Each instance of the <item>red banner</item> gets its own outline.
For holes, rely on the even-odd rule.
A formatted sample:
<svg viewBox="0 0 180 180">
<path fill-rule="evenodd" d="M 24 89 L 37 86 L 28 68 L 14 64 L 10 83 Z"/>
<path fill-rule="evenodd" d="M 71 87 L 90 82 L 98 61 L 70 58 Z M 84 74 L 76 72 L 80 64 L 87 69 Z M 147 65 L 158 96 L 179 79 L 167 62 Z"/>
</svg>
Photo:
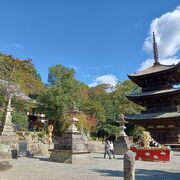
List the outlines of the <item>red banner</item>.
<svg viewBox="0 0 180 180">
<path fill-rule="evenodd" d="M 171 159 L 171 150 L 167 149 L 137 149 L 136 147 L 132 147 L 129 149 L 135 153 L 135 160 L 150 161 L 170 161 Z"/>
</svg>

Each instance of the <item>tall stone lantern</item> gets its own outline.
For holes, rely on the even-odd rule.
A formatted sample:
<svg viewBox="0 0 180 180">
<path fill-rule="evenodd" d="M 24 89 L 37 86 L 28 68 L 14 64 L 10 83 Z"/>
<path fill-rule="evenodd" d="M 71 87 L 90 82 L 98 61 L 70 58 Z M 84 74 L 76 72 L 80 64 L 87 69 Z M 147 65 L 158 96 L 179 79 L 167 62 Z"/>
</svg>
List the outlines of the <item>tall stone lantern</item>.
<svg viewBox="0 0 180 180">
<path fill-rule="evenodd" d="M 89 145 L 88 144 L 85 140 L 82 135 L 78 130 L 75 124 L 79 121 L 77 117 L 76 117 L 79 112 L 80 114 L 80 112 L 76 107 L 74 102 L 73 107 L 74 108 L 71 108 L 69 112 L 70 116 L 69 120 L 70 124 L 66 132 L 60 138 L 58 143 L 54 144 L 54 149 L 51 150 L 50 161 L 54 161 L 62 163 L 69 163 L 71 164 L 84 162 L 88 161 L 92 159 L 89 149 Z"/>
<path fill-rule="evenodd" d="M 114 143 L 114 150 L 115 154 L 121 155 L 125 154 L 128 149 L 129 144 L 129 140 L 127 135 L 126 134 L 124 130 L 126 129 L 125 125 L 126 121 L 124 120 L 124 116 L 125 115 L 121 114 L 119 116 L 119 126 L 121 130 Z"/>
<path fill-rule="evenodd" d="M 75 104 L 76 103 L 73 103 L 73 107 L 69 110 L 70 118 L 69 120 L 70 124 L 69 129 L 68 127 L 67 133 L 79 133 L 79 132 L 75 124 L 80 120 L 76 118 L 77 114 L 81 113 L 80 112 L 77 108 Z"/>
<path fill-rule="evenodd" d="M 0 124 L 0 141 L 1 145 L 0 152 L 0 159 L 14 158 L 17 157 L 18 148 L 19 138 L 14 131 L 14 126 L 12 122 L 12 117 L 11 112 L 12 114 L 13 109 L 11 106 L 11 101 L 13 97 L 17 97 L 27 101 L 30 100 L 21 90 L 19 86 L 19 85 L 9 81 L 7 81 L 0 79 L 0 83 L 3 88 L 3 92 L 6 97 L 8 100 L 4 122 Z"/>
<path fill-rule="evenodd" d="M 119 125 L 120 129 L 122 129 L 120 132 L 119 136 L 127 136 L 124 130 L 126 129 L 125 124 L 126 123 L 128 123 L 124 120 L 124 116 L 125 115 L 121 114 L 119 116 Z"/>
<path fill-rule="evenodd" d="M 12 136 L 16 134 L 14 131 L 14 127 L 13 126 L 11 113 L 13 110 L 12 106 L 11 108 L 11 102 L 12 96 L 11 94 L 8 101 L 7 110 L 6 108 L 6 113 L 4 125 L 2 128 L 2 130 L 1 135 L 4 136 Z"/>
</svg>

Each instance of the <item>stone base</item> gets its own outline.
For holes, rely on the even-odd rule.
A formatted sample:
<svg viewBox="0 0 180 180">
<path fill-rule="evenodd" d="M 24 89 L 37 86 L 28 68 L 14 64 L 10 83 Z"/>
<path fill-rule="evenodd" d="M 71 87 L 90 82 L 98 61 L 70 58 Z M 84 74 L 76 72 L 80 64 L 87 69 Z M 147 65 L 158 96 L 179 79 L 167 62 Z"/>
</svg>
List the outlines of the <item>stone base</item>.
<svg viewBox="0 0 180 180">
<path fill-rule="evenodd" d="M 114 153 L 118 155 L 123 155 L 127 152 L 129 144 L 128 146 L 128 137 L 126 136 L 119 136 L 115 142 L 114 143 Z"/>
<path fill-rule="evenodd" d="M 72 153 L 72 151 L 70 150 L 64 150 L 54 149 L 49 151 L 51 151 L 51 154 L 49 160 L 52 161 L 62 163 L 76 164 L 81 163 L 88 162 L 92 160 L 92 157 L 90 153 L 89 152 L 85 153 Z"/>
<path fill-rule="evenodd" d="M 15 135 L 16 136 L 0 136 L 0 159 L 6 159 L 17 158 L 18 148 L 19 137 Z"/>
<path fill-rule="evenodd" d="M 4 136 L 12 136 L 17 134 L 14 132 L 14 128 L 12 123 L 5 123 L 4 127 L 2 129 L 1 135 Z"/>
</svg>

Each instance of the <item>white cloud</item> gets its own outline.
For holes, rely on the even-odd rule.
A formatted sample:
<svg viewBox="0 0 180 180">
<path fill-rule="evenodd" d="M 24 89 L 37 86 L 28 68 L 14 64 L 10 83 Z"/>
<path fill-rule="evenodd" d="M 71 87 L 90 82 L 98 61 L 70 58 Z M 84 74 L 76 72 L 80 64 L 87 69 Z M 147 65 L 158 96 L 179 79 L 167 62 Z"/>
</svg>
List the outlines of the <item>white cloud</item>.
<svg viewBox="0 0 180 180">
<path fill-rule="evenodd" d="M 112 86 L 114 86 L 118 83 L 118 79 L 115 75 L 111 74 L 106 74 L 108 75 L 104 75 L 96 78 L 93 83 L 89 84 L 90 87 L 94 87 L 100 84 L 108 84 Z"/>
<path fill-rule="evenodd" d="M 156 40 L 158 46 L 159 56 L 159 60 L 161 63 L 170 64 L 176 63 L 180 60 L 176 56 L 178 55 L 176 54 L 180 52 L 180 6 L 178 6 L 174 11 L 170 12 L 168 12 L 159 17 L 155 18 L 152 22 L 150 26 L 149 33 L 144 43 L 143 49 L 147 52 L 152 54 L 153 50 L 152 49 L 152 34 L 153 30 L 155 32 Z M 146 61 L 142 63 L 140 68 L 141 70 L 145 68 L 153 63 L 153 61 L 154 60 L 148 59 Z"/>
</svg>

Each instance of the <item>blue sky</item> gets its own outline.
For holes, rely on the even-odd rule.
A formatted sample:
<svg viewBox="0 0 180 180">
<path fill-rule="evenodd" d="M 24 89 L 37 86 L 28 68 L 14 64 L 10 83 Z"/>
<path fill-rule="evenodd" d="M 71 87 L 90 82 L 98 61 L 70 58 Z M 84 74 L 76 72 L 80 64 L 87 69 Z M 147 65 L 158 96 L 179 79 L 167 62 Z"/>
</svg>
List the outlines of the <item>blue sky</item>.
<svg viewBox="0 0 180 180">
<path fill-rule="evenodd" d="M 107 80 L 115 82 L 127 79 L 127 74 L 135 72 L 139 69 L 144 67 L 152 61 L 152 53 L 150 45 L 152 40 L 149 39 L 152 29 L 157 32 L 157 41 L 159 43 L 163 62 L 177 62 L 179 59 L 179 53 L 180 47 L 176 37 L 180 37 L 180 15 L 179 1 L 171 0 L 153 0 L 149 1 L 139 0 L 135 1 L 119 0 L 29 0 L 0 0 L 0 20 L 1 24 L 0 31 L 0 52 L 11 54 L 15 57 L 26 59 L 31 58 L 42 78 L 46 83 L 48 75 L 48 68 L 53 65 L 60 64 L 69 67 L 75 68 L 76 72 L 76 78 L 88 84 L 97 84 Z M 175 47 L 167 50 L 167 46 L 163 45 L 173 41 Z M 170 54 L 165 53 L 170 51 Z"/>
</svg>

